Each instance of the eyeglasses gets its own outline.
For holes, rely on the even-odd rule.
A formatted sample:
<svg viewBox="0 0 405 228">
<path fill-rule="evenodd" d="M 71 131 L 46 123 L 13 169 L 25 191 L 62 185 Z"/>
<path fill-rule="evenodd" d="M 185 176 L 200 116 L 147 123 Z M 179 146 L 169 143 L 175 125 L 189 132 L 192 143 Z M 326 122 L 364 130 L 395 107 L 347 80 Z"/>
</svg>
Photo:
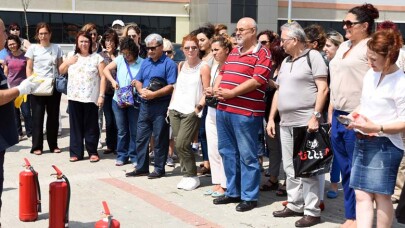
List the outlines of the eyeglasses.
<svg viewBox="0 0 405 228">
<path fill-rule="evenodd" d="M 235 31 L 236 34 L 238 32 L 243 33 L 243 32 L 251 29 L 255 29 L 253 28 L 245 28 L 247 29 L 241 28 L 236 28 Z"/>
<path fill-rule="evenodd" d="M 189 46 L 187 47 L 183 47 L 183 50 L 190 51 L 194 51 L 198 49 L 198 47 L 196 46 Z"/>
<path fill-rule="evenodd" d="M 10 31 L 20 31 L 20 29 L 18 28 L 12 28 L 14 29 L 10 29 Z"/>
<path fill-rule="evenodd" d="M 363 22 L 353 22 L 349 20 L 345 21 L 346 20 L 342 20 L 343 25 L 347 27 L 347 28 L 351 28 L 352 26 L 357 24 L 361 24 Z"/>
<path fill-rule="evenodd" d="M 128 35 L 129 38 L 136 38 L 138 36 L 136 35 Z"/>
<path fill-rule="evenodd" d="M 270 41 L 262 40 L 264 41 L 258 41 L 263 45 L 267 45 L 265 44 L 270 43 Z"/>
<path fill-rule="evenodd" d="M 288 38 L 286 39 L 280 38 L 281 42 L 284 43 L 289 40 L 293 40 L 295 38 Z"/>
<path fill-rule="evenodd" d="M 167 55 L 169 55 L 173 53 L 173 51 L 172 50 L 168 50 L 166 51 L 162 51 Z"/>
<path fill-rule="evenodd" d="M 99 34 L 95 33 L 88 33 L 92 36 L 97 36 Z"/>
<path fill-rule="evenodd" d="M 149 51 L 155 51 L 157 47 L 159 47 L 163 44 L 159 44 L 156 46 L 146 47 L 146 50 Z"/>
<path fill-rule="evenodd" d="M 37 35 L 42 36 L 46 36 L 50 34 L 47 32 L 43 33 L 40 33 Z"/>
</svg>

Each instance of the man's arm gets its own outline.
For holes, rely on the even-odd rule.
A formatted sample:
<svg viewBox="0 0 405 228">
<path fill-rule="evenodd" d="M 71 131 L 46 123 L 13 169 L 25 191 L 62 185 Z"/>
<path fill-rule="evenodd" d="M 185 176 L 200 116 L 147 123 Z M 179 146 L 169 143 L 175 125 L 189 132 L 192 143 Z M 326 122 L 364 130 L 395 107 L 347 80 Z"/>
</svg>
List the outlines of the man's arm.
<svg viewBox="0 0 405 228">
<path fill-rule="evenodd" d="M 318 90 L 316 100 L 314 111 L 317 112 L 322 112 L 323 107 L 327 98 L 328 92 L 327 78 L 325 77 L 319 77 L 315 79 L 315 83 L 317 87 Z M 308 123 L 308 130 L 310 131 L 314 131 L 318 130 L 319 126 L 319 120 L 314 116 L 316 115 L 312 115 Z"/>
<path fill-rule="evenodd" d="M 17 97 L 18 97 L 20 92 L 19 91 L 16 86 L 13 88 L 5 90 L 0 90 L 0 106 L 1 106 L 8 103 Z"/>
</svg>

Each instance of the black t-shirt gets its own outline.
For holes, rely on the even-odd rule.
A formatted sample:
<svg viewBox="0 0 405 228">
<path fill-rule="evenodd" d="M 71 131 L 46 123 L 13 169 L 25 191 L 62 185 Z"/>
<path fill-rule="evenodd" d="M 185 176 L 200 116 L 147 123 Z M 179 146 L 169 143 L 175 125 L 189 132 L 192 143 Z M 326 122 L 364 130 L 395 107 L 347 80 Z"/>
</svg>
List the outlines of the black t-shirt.
<svg viewBox="0 0 405 228">
<path fill-rule="evenodd" d="M 18 136 L 16 123 L 14 115 L 14 101 L 12 101 L 8 103 L 1 106 L 0 107 L 0 151 L 3 151 L 12 146 L 18 143 Z M 0 90 L 3 90 L 8 89 L 7 82 L 7 80 L 5 76 L 2 68 L 0 68 Z"/>
</svg>

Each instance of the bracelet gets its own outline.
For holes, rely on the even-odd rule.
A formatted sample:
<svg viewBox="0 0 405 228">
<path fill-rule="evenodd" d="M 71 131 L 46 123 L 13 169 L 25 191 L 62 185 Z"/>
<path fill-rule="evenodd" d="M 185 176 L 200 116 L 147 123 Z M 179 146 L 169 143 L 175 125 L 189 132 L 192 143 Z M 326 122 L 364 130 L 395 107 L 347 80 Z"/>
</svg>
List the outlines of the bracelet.
<svg viewBox="0 0 405 228">
<path fill-rule="evenodd" d="M 105 96 L 104 94 L 100 94 L 99 97 L 102 97 L 104 100 Z"/>
<path fill-rule="evenodd" d="M 199 104 L 197 105 L 196 106 L 197 110 L 201 111 L 203 108 L 203 106 Z"/>
</svg>

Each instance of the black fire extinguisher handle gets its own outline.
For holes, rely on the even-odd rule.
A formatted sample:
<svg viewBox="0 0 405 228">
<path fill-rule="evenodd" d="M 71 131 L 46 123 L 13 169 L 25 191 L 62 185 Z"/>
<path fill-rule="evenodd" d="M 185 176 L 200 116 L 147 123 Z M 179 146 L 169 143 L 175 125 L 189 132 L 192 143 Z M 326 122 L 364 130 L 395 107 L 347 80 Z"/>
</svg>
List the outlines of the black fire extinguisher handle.
<svg viewBox="0 0 405 228">
<path fill-rule="evenodd" d="M 30 166 L 29 170 L 33 173 L 34 177 L 35 184 L 37 189 L 37 198 L 38 204 L 37 206 L 38 212 L 42 212 L 41 203 L 41 194 L 39 181 L 38 177 L 38 173 L 36 172 L 32 166 Z"/>
<path fill-rule="evenodd" d="M 68 227 L 69 223 L 69 211 L 70 203 L 71 191 L 70 184 L 68 179 L 64 174 L 62 177 L 65 181 L 67 185 L 67 201 L 66 205 L 65 222 L 65 227 Z"/>
</svg>

